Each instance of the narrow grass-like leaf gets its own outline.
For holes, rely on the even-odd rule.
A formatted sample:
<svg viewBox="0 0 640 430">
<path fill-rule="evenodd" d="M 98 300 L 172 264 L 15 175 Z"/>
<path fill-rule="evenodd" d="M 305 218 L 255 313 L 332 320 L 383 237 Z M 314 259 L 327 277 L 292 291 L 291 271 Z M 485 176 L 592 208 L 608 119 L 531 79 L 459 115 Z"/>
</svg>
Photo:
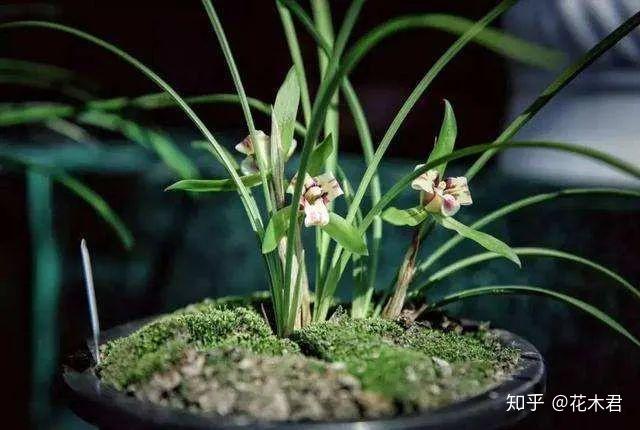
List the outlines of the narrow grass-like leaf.
<svg viewBox="0 0 640 430">
<path fill-rule="evenodd" d="M 167 187 L 164 191 L 172 191 L 176 190 L 192 192 L 223 192 L 236 191 L 237 188 L 234 182 L 230 179 L 188 179 L 179 181 Z M 247 187 L 253 187 L 259 185 L 261 182 L 261 177 L 257 174 L 240 177 L 242 181 Z"/>
<path fill-rule="evenodd" d="M 396 17 L 375 27 L 364 37 L 357 42 L 365 53 L 372 50 L 385 39 L 401 32 L 423 28 L 430 28 L 440 30 L 457 35 L 462 35 L 476 23 L 468 19 L 455 15 L 430 13 L 432 14 L 418 14 Z M 564 55 L 559 51 L 534 44 L 522 39 L 492 28 L 484 28 L 474 37 L 473 42 L 493 51 L 498 54 L 530 65 L 547 69 L 555 69 L 564 59 Z M 314 39 L 319 46 L 327 52 L 331 51 L 330 46 L 320 33 L 316 31 L 311 20 L 295 0 L 278 0 L 287 6 Z"/>
<path fill-rule="evenodd" d="M 275 212 L 270 219 L 266 227 L 261 249 L 263 254 L 269 253 L 276 249 L 280 240 L 286 236 L 289 223 L 289 219 L 291 211 L 291 206 L 287 206 L 280 209 Z"/>
<path fill-rule="evenodd" d="M 145 127 L 134 121 L 129 120 L 115 114 L 96 110 L 92 110 L 84 112 L 77 117 L 78 122 L 98 127 L 123 134 L 127 138 L 134 142 L 155 152 L 164 163 L 180 177 L 185 179 L 198 177 L 199 173 L 197 168 L 191 161 L 176 145 L 169 136 L 156 130 Z"/>
<path fill-rule="evenodd" d="M 488 214 L 474 222 L 469 226 L 475 229 L 479 229 L 498 219 L 517 211 L 525 208 L 559 198 L 586 195 L 599 195 L 625 197 L 640 197 L 640 191 L 606 188 L 578 188 L 574 189 L 565 189 L 554 192 L 535 195 L 510 203 Z M 425 261 L 417 264 L 416 271 L 416 275 L 424 272 L 449 251 L 462 241 L 464 238 L 457 236 L 450 239 L 435 249 Z"/>
<path fill-rule="evenodd" d="M 240 197 L 252 227 L 260 239 L 263 233 L 262 220 L 256 203 L 249 191 L 242 183 L 238 174 L 228 160 L 225 153 L 220 151 L 220 146 L 211 132 L 180 95 L 166 82 L 152 70 L 135 58 L 117 47 L 101 39 L 80 30 L 60 24 L 43 21 L 14 21 L 0 24 L 0 30 L 20 28 L 42 28 L 62 32 L 79 38 L 92 43 L 114 54 L 137 69 L 167 93 L 184 112 L 204 136 L 218 154 L 223 162 L 225 168 L 238 187 Z"/>
<path fill-rule="evenodd" d="M 0 73 L 5 74 L 5 73 L 24 74 L 41 77 L 48 80 L 65 81 L 71 80 L 76 78 L 75 74 L 71 71 L 60 67 L 48 64 L 15 59 L 11 58 L 0 58 Z"/>
<path fill-rule="evenodd" d="M 76 178 L 59 169 L 55 169 L 37 164 L 23 158 L 7 154 L 0 153 L 0 164 L 11 167 L 16 167 L 22 170 L 29 169 L 36 171 L 51 178 L 55 181 L 61 184 L 70 190 L 91 206 L 102 219 L 114 230 L 126 249 L 130 249 L 134 242 L 132 234 L 118 215 L 113 210 L 103 198 Z"/>
<path fill-rule="evenodd" d="M 0 104 L 0 127 L 39 122 L 53 118 L 71 117 L 77 113 L 86 110 L 119 111 L 128 108 L 147 110 L 153 110 L 176 107 L 177 103 L 167 93 L 154 93 L 132 98 L 121 97 L 110 99 L 89 101 L 81 107 L 77 107 L 62 103 L 39 103 L 35 105 L 31 103 L 20 103 Z M 191 106 L 206 104 L 231 104 L 236 105 L 241 102 L 237 94 L 216 93 L 187 97 L 183 99 Z M 271 116 L 271 107 L 267 103 L 251 97 L 247 97 L 248 105 L 257 112 Z M 294 130 L 299 136 L 304 136 L 306 132 L 305 126 L 296 121 Z"/>
<path fill-rule="evenodd" d="M 71 117 L 76 113 L 76 109 L 71 105 L 60 103 L 30 103 L 18 104 L 9 103 L 0 105 L 0 127 L 17 125 L 40 122 L 54 118 Z"/>
<path fill-rule="evenodd" d="M 382 214 L 382 219 L 390 224 L 398 226 L 416 226 L 423 222 L 427 218 L 429 214 L 422 205 L 406 209 L 400 209 L 393 207 L 387 208 Z"/>
<path fill-rule="evenodd" d="M 300 87 L 300 96 L 303 114 L 305 119 L 305 123 L 308 124 L 310 120 L 311 110 L 311 106 L 307 80 L 304 64 L 294 24 L 288 9 L 282 5 L 276 0 L 275 3 L 280 16 L 285 35 Z"/>
<path fill-rule="evenodd" d="M 574 262 L 591 268 L 603 274 L 613 280 L 634 295 L 636 299 L 640 299 L 640 291 L 631 285 L 632 284 L 618 274 L 597 263 L 583 257 L 570 253 L 558 250 L 548 248 L 530 247 L 518 247 L 512 248 L 513 252 L 519 256 L 535 256 L 555 258 Z M 489 252 L 487 253 L 482 253 L 461 259 L 432 274 L 423 285 L 416 290 L 414 294 L 421 294 L 431 286 L 454 273 L 474 265 L 500 257 L 496 253 Z"/>
<path fill-rule="evenodd" d="M 255 127 L 248 101 L 240 75 L 233 55 L 221 22 L 211 0 L 202 0 L 203 5 L 220 45 L 221 50 L 223 54 L 236 89 L 249 133 L 254 143 L 255 156 L 260 173 L 262 177 L 262 188 L 266 206 L 267 212 L 271 213 L 274 208 L 274 204 L 267 179 L 267 173 L 270 167 L 268 164 L 268 155 L 262 145 L 257 144 L 258 141 Z"/>
<path fill-rule="evenodd" d="M 360 255 L 368 255 L 368 250 L 363 235 L 359 232 L 357 228 L 353 226 L 340 216 L 332 212 L 331 211 L 329 223 L 321 228 L 324 231 L 346 249 L 353 253 Z"/>
<path fill-rule="evenodd" d="M 474 42 L 503 56 L 530 65 L 547 69 L 555 69 L 564 59 L 564 55 L 559 51 L 534 44 L 496 29 L 484 28 L 474 38 Z M 447 32 L 456 35 L 460 35 L 466 32 L 475 24 L 472 20 L 454 15 L 442 14 L 417 14 L 397 17 L 379 25 L 369 32 L 369 50 L 390 36 L 406 31 L 424 28 L 431 28 Z"/>
<path fill-rule="evenodd" d="M 70 70 L 49 64 L 6 58 L 0 58 L 0 82 L 7 84 L 22 85 L 34 88 L 42 88 L 62 94 L 75 100 L 84 101 L 88 100 L 92 98 L 92 92 L 97 86 L 94 82 L 90 82 L 81 78 Z"/>
<path fill-rule="evenodd" d="M 359 227 L 360 231 L 364 234 L 374 218 L 402 192 L 406 190 L 411 181 L 428 170 L 444 162 L 466 157 L 485 151 L 534 147 L 559 150 L 582 155 L 600 161 L 640 179 L 640 171 L 638 167 L 604 153 L 592 149 L 575 145 L 552 142 L 514 142 L 507 145 L 501 145 L 497 146 L 492 144 L 477 145 L 457 150 L 446 156 L 430 162 L 406 175 L 394 184 L 388 192 L 384 194 L 378 203 L 367 213 Z M 350 255 L 337 249 L 333 256 L 330 271 L 331 276 L 327 277 L 328 291 L 334 290 L 349 261 Z"/>
<path fill-rule="evenodd" d="M 347 220 L 352 222 L 355 211 L 360 204 L 368 186 L 393 138 L 417 102 L 440 72 L 458 53 L 468 43 L 481 31 L 496 18 L 515 4 L 516 0 L 503 0 L 486 15 L 467 30 L 460 38 L 455 41 L 427 72 L 419 82 L 405 101 L 385 133 L 374 155 L 372 162 L 368 165 L 354 197 L 354 205 L 349 209 Z M 352 61 L 358 61 L 367 49 L 367 45 L 375 40 L 375 35 L 369 34 L 361 39 L 347 54 L 341 68 L 345 70 L 349 70 Z"/>
<path fill-rule="evenodd" d="M 129 249 L 133 246 L 133 238 L 130 232 L 124 223 L 103 198 L 91 189 L 75 178 L 69 175 L 61 173 L 52 174 L 52 178 L 63 185 L 68 188 L 90 205 L 115 231 L 126 248 Z"/>
<path fill-rule="evenodd" d="M 372 299 L 375 288 L 376 276 L 379 258 L 379 251 L 383 233 L 383 223 L 380 215 L 373 218 L 371 238 L 369 245 L 369 256 L 366 260 L 367 268 L 366 280 L 367 284 L 365 288 L 358 288 L 358 282 L 354 291 L 354 298 L 352 302 L 352 317 L 357 318 L 369 315 L 369 311 L 372 307 Z M 360 141 L 366 165 L 372 161 L 374 152 L 373 141 L 367 120 L 362 107 L 355 91 L 346 77 L 341 85 L 344 96 L 353 118 Z M 371 180 L 369 194 L 372 207 L 379 202 L 381 195 L 381 187 L 378 173 L 376 172 Z M 361 211 L 357 211 L 356 220 L 358 226 L 362 218 Z M 348 208 L 352 203 L 352 199 L 348 203 Z"/>
<path fill-rule="evenodd" d="M 455 115 L 452 107 L 448 100 L 444 99 L 445 111 L 443 120 L 439 134 L 434 146 L 427 160 L 427 163 L 441 157 L 448 155 L 453 151 L 457 135 L 457 125 Z M 442 178 L 446 167 L 446 162 L 436 167 L 440 178 Z"/>
<path fill-rule="evenodd" d="M 569 66 L 541 93 L 539 97 L 520 114 L 503 132 L 494 143 L 496 145 L 501 145 L 506 143 L 531 119 L 561 90 L 572 81 L 586 68 L 599 58 L 619 41 L 640 24 L 640 11 L 631 17 L 613 31 L 598 43 L 581 58 Z M 468 170 L 465 175 L 469 179 L 473 178 L 497 151 L 490 151 L 481 155 Z"/>
<path fill-rule="evenodd" d="M 366 170 L 355 194 L 354 201 L 349 209 L 346 220 L 352 222 L 369 185 L 377 170 L 379 164 L 393 138 L 416 103 L 433 80 L 439 73 L 472 38 L 497 17 L 515 4 L 516 0 L 504 0 L 462 35 L 440 58 L 430 69 L 414 89 L 399 111 L 389 127 Z M 369 34 L 362 38 L 345 56 L 338 69 L 329 79 L 328 84 L 319 90 L 318 105 L 325 106 L 328 102 L 330 96 L 342 80 L 362 58 L 369 48 L 368 44 L 375 39 Z M 341 256 L 342 248 L 336 247 L 331 262 L 333 276 L 328 277 L 327 282 L 333 283 L 323 288 L 325 295 L 332 296 L 349 259 L 349 255 Z M 360 226 L 363 233 L 371 222 L 381 211 L 369 211 L 371 219 L 363 221 L 367 227 Z M 381 200 L 373 208 L 383 208 L 388 203 Z M 323 313 L 329 311 L 326 303 L 322 308 Z M 325 315 L 320 314 L 318 318 L 324 319 Z"/>
<path fill-rule="evenodd" d="M 570 296 L 553 291 L 537 287 L 527 286 L 507 285 L 505 286 L 490 286 L 474 288 L 451 294 L 431 304 L 430 308 L 440 308 L 448 304 L 475 297 L 494 295 L 537 295 L 551 298 L 572 306 L 590 315 L 624 336 L 636 345 L 640 347 L 640 341 L 635 337 L 619 323 L 602 311 L 595 307 L 589 304 Z"/>
<path fill-rule="evenodd" d="M 460 235 L 477 243 L 486 249 L 502 256 L 510 260 L 520 267 L 521 263 L 517 255 L 507 244 L 488 234 L 469 227 L 451 217 L 443 217 L 443 216 L 433 214 L 434 218 L 445 228 L 455 231 Z"/>
<path fill-rule="evenodd" d="M 48 129 L 77 143 L 85 144 L 90 143 L 94 143 L 95 139 L 91 135 L 86 129 L 73 122 L 60 118 L 53 118 L 44 122 L 44 124 Z"/>
<path fill-rule="evenodd" d="M 321 131 L 322 123 L 333 95 L 345 74 L 339 75 L 338 71 L 341 55 L 354 25 L 364 0 L 354 0 L 345 14 L 344 20 L 338 35 L 334 51 L 329 63 L 327 74 L 328 78 L 322 80 L 312 112 L 311 118 L 300 156 L 300 162 L 297 174 L 297 178 L 303 178 L 306 172 L 307 165 L 312 151 Z M 293 251 L 292 247 L 288 247 L 285 257 L 285 290 L 287 290 L 290 284 L 292 265 Z M 295 221 L 293 217 L 296 209 L 293 207 L 287 235 L 287 242 L 291 244 L 294 234 Z M 303 181 L 296 181 L 293 193 L 292 201 L 297 202 L 301 199 Z"/>
<path fill-rule="evenodd" d="M 329 156 L 336 150 L 332 136 L 333 135 L 328 135 L 321 143 L 314 148 L 310 156 L 309 161 L 307 167 L 307 172 L 312 176 L 316 176 L 322 173 L 324 170 L 325 163 Z"/>
<path fill-rule="evenodd" d="M 311 0 L 311 6 L 314 18 L 315 28 L 317 32 L 327 43 L 328 50 L 324 50 L 321 46 L 317 46 L 318 62 L 320 75 L 321 79 L 325 79 L 328 71 L 329 60 L 334 54 L 334 46 L 335 38 L 331 10 L 331 6 L 329 0 Z M 339 121 L 340 121 L 338 109 L 339 103 L 339 93 L 335 92 L 331 100 L 330 106 L 326 113 L 324 121 L 324 136 L 331 135 L 337 148 L 339 141 Z M 338 156 L 337 151 L 326 160 L 326 170 L 330 171 L 334 171 L 337 163 Z M 324 235 L 322 251 L 324 259 L 327 250 L 329 240 Z M 341 55 L 341 47 L 337 47 L 337 56 Z M 333 209 L 333 202 L 329 202 L 329 208 Z M 355 6 L 355 2 L 351 2 L 351 10 Z M 355 15 L 351 14 L 353 20 L 355 20 L 357 13 Z M 346 16 L 345 21 L 350 17 Z"/>
<path fill-rule="evenodd" d="M 363 232 L 370 224 L 374 216 L 378 214 L 403 191 L 406 190 L 410 183 L 416 178 L 427 171 L 445 162 L 467 157 L 490 150 L 493 151 L 499 151 L 507 149 L 528 148 L 538 148 L 558 150 L 569 153 L 581 155 L 601 162 L 609 166 L 640 179 L 640 168 L 637 166 L 615 157 L 609 155 L 603 152 L 584 146 L 555 142 L 512 142 L 507 145 L 501 145 L 487 144 L 475 145 L 454 151 L 448 155 L 432 161 L 414 170 L 406 175 L 396 182 L 388 192 L 383 195 L 379 203 L 370 210 L 365 217 L 361 226 Z"/>
</svg>

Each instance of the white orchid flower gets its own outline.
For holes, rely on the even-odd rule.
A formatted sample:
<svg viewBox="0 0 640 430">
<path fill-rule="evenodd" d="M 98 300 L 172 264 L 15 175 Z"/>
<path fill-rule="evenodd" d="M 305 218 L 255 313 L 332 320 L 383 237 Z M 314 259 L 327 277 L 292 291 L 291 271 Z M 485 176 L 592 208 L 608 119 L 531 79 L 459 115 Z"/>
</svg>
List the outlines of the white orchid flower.
<svg viewBox="0 0 640 430">
<path fill-rule="evenodd" d="M 245 175 L 257 174 L 259 170 L 255 156 L 255 146 L 251 135 L 249 135 L 235 146 L 235 150 L 247 156 L 242 161 L 240 165 L 241 172 Z M 256 130 L 256 139 L 265 149 L 266 154 L 270 153 L 269 147 L 270 145 L 270 137 L 260 130 Z M 296 140 L 293 139 L 290 146 L 287 156 L 287 160 L 292 155 L 296 148 L 297 144 Z"/>
<path fill-rule="evenodd" d="M 305 174 L 304 187 L 300 202 L 300 208 L 305 212 L 305 218 L 304 222 L 306 227 L 315 226 L 323 226 L 329 224 L 329 211 L 327 204 L 336 198 L 343 194 L 343 192 L 338 182 L 331 173 L 325 173 L 315 177 Z M 295 177 L 286 191 L 292 194 L 296 179 Z"/>
<path fill-rule="evenodd" d="M 445 216 L 453 216 L 464 205 L 470 205 L 473 203 L 467 183 L 466 177 L 448 177 L 444 181 L 440 180 L 439 175 L 437 170 L 433 169 L 424 173 L 415 179 L 411 184 L 411 188 L 421 191 L 422 198 L 422 202 L 428 212 L 436 213 L 440 213 Z M 417 169 L 424 165 L 417 165 Z"/>
</svg>

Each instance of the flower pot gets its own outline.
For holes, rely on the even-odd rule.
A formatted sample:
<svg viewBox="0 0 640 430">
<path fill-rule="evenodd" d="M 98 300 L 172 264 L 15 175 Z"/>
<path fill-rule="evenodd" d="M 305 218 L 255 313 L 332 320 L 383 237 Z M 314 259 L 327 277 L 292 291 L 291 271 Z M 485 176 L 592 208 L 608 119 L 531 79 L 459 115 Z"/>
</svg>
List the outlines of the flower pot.
<svg viewBox="0 0 640 430">
<path fill-rule="evenodd" d="M 527 415 L 528 411 L 507 411 L 507 395 L 543 394 L 545 390 L 546 374 L 544 362 L 540 354 L 532 344 L 518 336 L 505 330 L 493 330 L 502 344 L 517 348 L 520 352 L 519 369 L 505 382 L 482 394 L 430 412 L 376 420 L 325 422 L 263 422 L 240 424 L 219 418 L 209 417 L 181 410 L 162 407 L 155 404 L 144 402 L 102 383 L 93 370 L 94 363 L 88 347 L 74 354 L 64 366 L 62 378 L 70 408 L 79 416 L 88 422 L 102 429 L 276 429 L 355 429 L 360 428 L 381 429 L 488 429 L 504 427 L 519 421 Z M 128 335 L 153 319 L 149 318 L 118 326 L 102 333 L 101 343 Z M 477 323 L 465 322 L 465 327 L 477 327 Z"/>
</svg>

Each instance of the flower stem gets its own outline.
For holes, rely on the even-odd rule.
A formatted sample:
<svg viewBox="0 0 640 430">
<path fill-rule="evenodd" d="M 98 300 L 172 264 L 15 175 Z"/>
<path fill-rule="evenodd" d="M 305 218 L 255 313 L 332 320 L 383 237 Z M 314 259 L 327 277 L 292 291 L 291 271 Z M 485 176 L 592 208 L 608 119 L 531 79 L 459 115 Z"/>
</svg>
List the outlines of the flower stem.
<svg viewBox="0 0 640 430">
<path fill-rule="evenodd" d="M 382 313 L 383 318 L 394 320 L 399 317 L 403 308 L 408 287 L 412 281 L 415 273 L 415 263 L 417 254 L 419 250 L 421 239 L 421 229 L 414 229 L 413 236 L 411 242 L 407 250 L 402 264 L 400 268 L 394 288 L 394 292 L 387 303 Z"/>
</svg>

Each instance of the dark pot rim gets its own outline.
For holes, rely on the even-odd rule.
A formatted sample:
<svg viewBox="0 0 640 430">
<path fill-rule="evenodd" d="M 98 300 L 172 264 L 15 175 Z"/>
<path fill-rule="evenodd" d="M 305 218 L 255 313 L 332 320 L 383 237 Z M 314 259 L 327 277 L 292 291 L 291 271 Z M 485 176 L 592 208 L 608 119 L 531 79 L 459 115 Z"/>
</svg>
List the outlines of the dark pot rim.
<svg viewBox="0 0 640 430">
<path fill-rule="evenodd" d="M 520 349 L 521 355 L 520 368 L 508 380 L 486 392 L 442 408 L 424 413 L 374 420 L 318 422 L 260 422 L 238 423 L 223 419 L 164 407 L 137 399 L 101 382 L 93 371 L 88 346 L 74 355 L 85 359 L 69 361 L 65 365 L 61 376 L 65 395 L 72 410 L 84 420 L 101 428 L 150 429 L 154 428 L 179 429 L 234 429 L 309 429 L 317 430 L 323 428 L 342 429 L 462 429 L 487 429 L 504 427 L 514 423 L 528 415 L 529 410 L 507 411 L 507 395 L 524 396 L 531 394 L 544 394 L 546 387 L 546 369 L 543 358 L 539 352 L 531 343 L 517 335 L 503 329 L 492 329 L 502 344 Z M 126 336 L 157 317 L 132 321 L 105 331 L 101 335 L 100 343 Z M 477 328 L 478 323 L 465 321 L 465 327 Z"/>
</svg>

